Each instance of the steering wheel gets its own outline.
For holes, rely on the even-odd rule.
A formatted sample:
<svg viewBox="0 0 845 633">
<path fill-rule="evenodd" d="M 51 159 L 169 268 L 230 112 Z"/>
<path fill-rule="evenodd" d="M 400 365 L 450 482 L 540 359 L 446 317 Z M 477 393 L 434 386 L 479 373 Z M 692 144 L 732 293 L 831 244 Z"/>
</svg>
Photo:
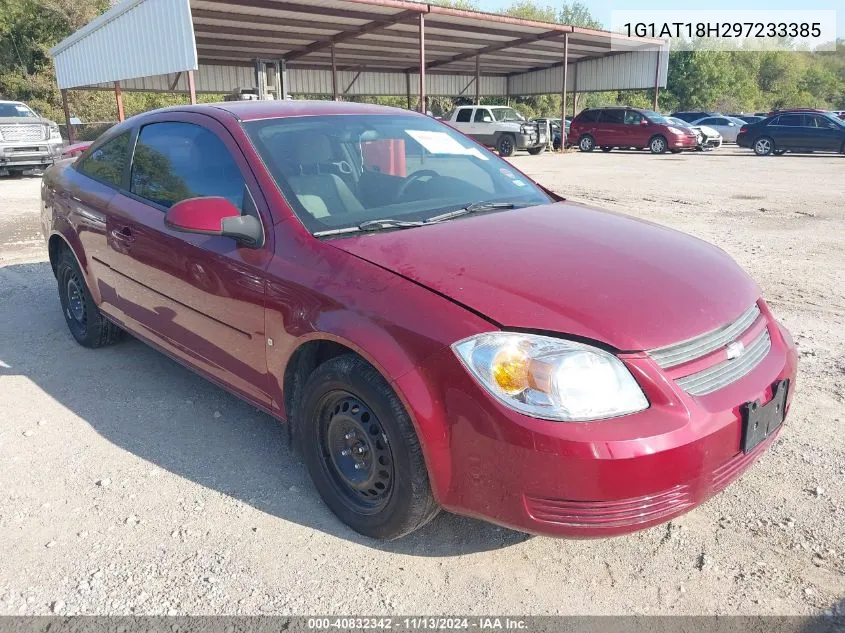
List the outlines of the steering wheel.
<svg viewBox="0 0 845 633">
<path fill-rule="evenodd" d="M 409 175 L 400 187 L 395 197 L 396 200 L 401 200 L 404 196 L 410 186 L 419 180 L 428 177 L 429 179 L 439 177 L 439 174 L 431 170 L 419 170 Z"/>
</svg>

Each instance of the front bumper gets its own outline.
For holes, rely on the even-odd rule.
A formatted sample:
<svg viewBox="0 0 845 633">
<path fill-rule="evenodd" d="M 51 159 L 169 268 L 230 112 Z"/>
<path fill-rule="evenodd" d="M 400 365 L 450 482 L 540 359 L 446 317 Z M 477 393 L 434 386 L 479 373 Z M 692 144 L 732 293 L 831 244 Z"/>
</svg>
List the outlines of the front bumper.
<svg viewBox="0 0 845 633">
<path fill-rule="evenodd" d="M 449 348 L 420 368 L 396 380 L 396 385 L 413 414 L 423 445 L 435 494 L 444 508 L 530 533 L 581 538 L 613 536 L 652 526 L 684 513 L 720 491 L 749 467 L 773 443 L 776 433 L 746 455 L 741 452 L 741 404 L 758 399 L 765 404 L 772 397 L 771 385 L 781 379 L 790 379 L 788 409 L 795 383 L 797 356 L 790 335 L 765 311 L 772 342 L 771 351 L 749 374 L 711 394 L 694 398 L 679 388 L 644 353 L 622 357 L 644 389 L 651 407 L 640 413 L 593 423 L 563 423 L 534 419 L 511 411 L 492 399 L 465 370 Z"/>
<path fill-rule="evenodd" d="M 522 133 L 516 134 L 517 149 L 522 150 L 536 147 L 545 143 L 538 134 L 532 132 L 527 134 Z M 544 134 L 542 138 L 546 138 Z"/>
<path fill-rule="evenodd" d="M 668 139 L 668 144 L 671 149 L 694 149 L 698 143 L 697 138 L 693 136 L 670 136 Z"/>
<path fill-rule="evenodd" d="M 33 142 L 0 142 L 0 169 L 26 169 L 50 166 L 60 157 L 63 141 L 35 141 Z"/>
</svg>

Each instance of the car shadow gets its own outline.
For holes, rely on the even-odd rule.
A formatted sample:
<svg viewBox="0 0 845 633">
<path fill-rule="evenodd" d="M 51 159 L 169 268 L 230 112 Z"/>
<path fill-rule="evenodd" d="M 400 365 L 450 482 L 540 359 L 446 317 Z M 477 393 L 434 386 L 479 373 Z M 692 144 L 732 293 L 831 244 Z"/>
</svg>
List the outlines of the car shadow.
<svg viewBox="0 0 845 633">
<path fill-rule="evenodd" d="M 345 526 L 324 506 L 296 452 L 289 447 L 287 430 L 281 422 L 242 401 L 132 337 L 111 347 L 92 350 L 82 348 L 72 339 L 61 314 L 53 275 L 48 262 L 0 266 L 0 381 L 5 376 L 23 376 L 91 426 L 99 434 L 117 446 L 172 473 L 236 499 L 270 515 L 379 550 L 425 557 L 453 556 L 503 548 L 531 538 L 525 534 L 445 512 L 422 529 L 398 541 L 382 542 L 361 536 Z"/>
</svg>

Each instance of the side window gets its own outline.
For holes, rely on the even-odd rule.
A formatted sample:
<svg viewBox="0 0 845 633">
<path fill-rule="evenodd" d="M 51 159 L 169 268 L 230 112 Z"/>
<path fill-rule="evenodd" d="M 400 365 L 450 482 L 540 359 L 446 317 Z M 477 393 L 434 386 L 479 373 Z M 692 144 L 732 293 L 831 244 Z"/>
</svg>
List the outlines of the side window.
<svg viewBox="0 0 845 633">
<path fill-rule="evenodd" d="M 710 117 L 700 121 L 699 125 L 720 125 L 719 120 L 718 118 Z"/>
<path fill-rule="evenodd" d="M 807 115 L 806 118 L 810 120 L 806 123 L 811 127 L 826 129 L 838 129 L 837 124 L 824 117 L 816 115 Z"/>
<path fill-rule="evenodd" d="M 238 167 L 226 146 L 213 132 L 194 124 L 178 122 L 152 123 L 143 127 L 136 143 L 131 176 L 131 192 L 145 199 L 168 208 L 177 202 L 191 197 L 219 196 L 228 199 L 239 209 L 244 209 L 245 182 Z"/>
<path fill-rule="evenodd" d="M 779 117 L 775 117 L 766 125 L 771 126 L 779 126 L 781 125 L 780 121 L 781 117 L 777 116 Z"/>
<path fill-rule="evenodd" d="M 632 125 L 639 125 L 643 121 L 643 117 L 639 112 L 629 110 L 625 112 L 625 117 L 624 115 L 625 124 Z"/>
<path fill-rule="evenodd" d="M 456 122 L 466 123 L 471 121 L 472 112 L 472 108 L 463 108 L 458 110 L 457 116 L 456 118 Z"/>
<path fill-rule="evenodd" d="M 600 111 L 594 110 L 585 110 L 577 115 L 576 119 L 578 122 L 582 122 L 586 123 L 595 122 Z"/>
<path fill-rule="evenodd" d="M 474 118 L 474 122 L 493 122 L 493 118 L 490 113 L 490 111 L 485 108 L 477 108 L 475 112 Z"/>
<path fill-rule="evenodd" d="M 75 168 L 80 172 L 90 177 L 120 188 L 123 184 L 123 177 L 128 157 L 130 132 L 125 132 L 98 147 L 84 158 Z"/>
<path fill-rule="evenodd" d="M 603 112 L 602 119 L 602 123 L 615 124 L 624 124 L 625 117 L 624 115 L 625 111 L 620 109 L 611 109 Z"/>
<path fill-rule="evenodd" d="M 803 115 L 790 114 L 788 115 L 781 115 L 778 120 L 778 125 L 782 126 L 793 127 L 798 127 L 803 126 Z"/>
</svg>

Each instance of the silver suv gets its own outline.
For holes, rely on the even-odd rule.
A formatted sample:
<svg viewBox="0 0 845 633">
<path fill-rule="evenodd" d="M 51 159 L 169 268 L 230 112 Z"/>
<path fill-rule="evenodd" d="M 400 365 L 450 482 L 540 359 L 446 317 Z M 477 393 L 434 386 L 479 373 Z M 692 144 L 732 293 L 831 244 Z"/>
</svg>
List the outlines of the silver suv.
<svg viewBox="0 0 845 633">
<path fill-rule="evenodd" d="M 43 168 L 52 164 L 60 155 L 63 142 L 58 125 L 54 122 L 41 117 L 24 103 L 12 101 L 0 101 L 0 176 L 8 175 L 13 172 L 21 172 Z"/>
</svg>

